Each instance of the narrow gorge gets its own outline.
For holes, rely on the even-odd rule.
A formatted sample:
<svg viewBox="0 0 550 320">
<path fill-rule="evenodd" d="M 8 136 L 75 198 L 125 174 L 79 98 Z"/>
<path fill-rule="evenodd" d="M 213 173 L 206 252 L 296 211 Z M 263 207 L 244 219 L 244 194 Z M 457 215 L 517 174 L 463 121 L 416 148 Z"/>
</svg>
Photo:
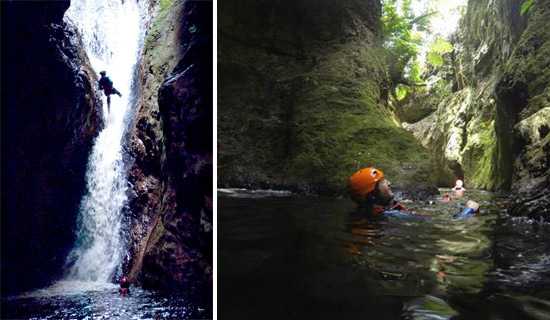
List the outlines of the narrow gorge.
<svg viewBox="0 0 550 320">
<path fill-rule="evenodd" d="M 429 154 L 412 135 L 401 127 L 385 100 L 390 90 L 386 59 L 381 42 L 381 1 L 313 1 L 301 0 L 272 3 L 268 1 L 221 2 L 219 25 L 219 64 L 220 84 L 218 102 L 219 184 L 223 187 L 278 188 L 307 192 L 331 194 L 342 192 L 347 176 L 360 165 L 376 164 L 393 176 L 400 176 L 394 183 L 417 194 L 429 194 L 437 192 L 429 174 L 431 168 Z M 255 19 L 239 19 L 246 12 Z"/>
<path fill-rule="evenodd" d="M 341 4 L 303 1 L 276 3 L 263 2 L 221 3 L 219 26 L 220 42 L 219 136 L 219 182 L 221 187 L 236 187 L 254 189 L 279 189 L 318 194 L 345 194 L 346 178 L 358 168 L 373 165 L 381 168 L 399 190 L 413 198 L 422 198 L 437 193 L 436 187 L 451 187 L 456 179 L 463 179 L 468 187 L 516 194 L 513 214 L 548 219 L 549 154 L 548 149 L 548 88 L 547 31 L 543 25 L 548 13 L 548 2 L 544 1 L 464 1 L 460 22 L 446 40 L 440 35 L 440 42 L 422 43 L 421 21 L 442 14 L 454 5 L 444 1 L 347 1 Z M 408 22 L 408 39 L 398 38 L 390 23 L 397 13 L 383 10 L 400 4 L 426 7 L 427 11 Z M 420 55 L 414 61 L 409 50 L 428 51 L 441 42 L 446 49 L 426 53 L 440 60 L 432 64 Z M 448 21 L 430 32 L 436 35 L 451 27 Z M 420 60 L 425 66 L 421 75 L 416 67 Z M 398 97 L 403 88 L 411 92 L 405 97 Z M 247 12 L 255 19 L 237 19 Z M 532 5 L 526 13 L 522 11 L 528 2 Z M 417 74 L 411 86 L 413 70 Z"/>
<path fill-rule="evenodd" d="M 539 0 L 526 15 L 522 14 L 520 8 L 524 1 L 503 1 L 496 3 L 488 1 L 469 2 L 454 44 L 454 50 L 447 58 L 447 63 L 452 66 L 448 76 L 452 79 L 449 84 L 453 90 L 442 96 L 434 111 L 427 117 L 413 124 L 405 125 L 429 150 L 438 155 L 435 165 L 458 177 L 463 177 L 472 188 L 509 192 L 515 195 L 512 213 L 518 215 L 527 215 L 533 218 L 549 219 L 550 152 L 547 134 L 550 121 L 548 114 L 548 85 L 550 81 L 548 53 L 549 34 L 544 24 L 550 13 L 549 2 Z M 415 100 L 408 106 L 414 109 Z"/>
<path fill-rule="evenodd" d="M 550 45 L 548 0 L 291 0 L 219 1 L 218 32 L 218 242 L 220 317 L 232 319 L 544 319 L 550 318 L 549 194 L 550 176 L 549 123 Z"/>
</svg>

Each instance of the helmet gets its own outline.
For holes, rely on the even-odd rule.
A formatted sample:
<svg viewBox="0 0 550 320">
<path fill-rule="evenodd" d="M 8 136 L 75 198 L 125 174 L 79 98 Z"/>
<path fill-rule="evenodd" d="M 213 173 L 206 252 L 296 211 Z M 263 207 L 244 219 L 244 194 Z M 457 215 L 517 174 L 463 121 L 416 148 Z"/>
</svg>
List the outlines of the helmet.
<svg viewBox="0 0 550 320">
<path fill-rule="evenodd" d="M 100 75 L 105 76 L 106 75 L 106 71 L 100 71 Z"/>
<path fill-rule="evenodd" d="M 348 185 L 349 192 L 351 197 L 354 201 L 359 203 L 365 199 L 369 193 L 373 192 L 375 188 L 377 182 L 384 179 L 384 175 L 382 171 L 373 167 L 367 167 L 369 168 L 364 168 L 356 172 L 349 178 Z"/>
<path fill-rule="evenodd" d="M 463 181 L 459 179 L 457 181 L 456 179 L 455 187 L 460 188 L 464 187 L 463 186 Z"/>
</svg>

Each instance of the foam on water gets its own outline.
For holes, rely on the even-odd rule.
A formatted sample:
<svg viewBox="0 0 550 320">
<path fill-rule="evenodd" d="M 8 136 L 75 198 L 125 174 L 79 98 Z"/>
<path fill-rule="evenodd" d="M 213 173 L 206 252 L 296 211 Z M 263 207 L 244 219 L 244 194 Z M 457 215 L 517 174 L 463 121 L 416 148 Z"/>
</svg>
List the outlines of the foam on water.
<svg viewBox="0 0 550 320">
<path fill-rule="evenodd" d="M 283 190 L 262 189 L 254 190 L 242 188 L 219 188 L 218 191 L 219 194 L 224 196 L 240 198 L 253 198 L 276 197 L 288 197 L 293 195 L 291 191 Z"/>
<path fill-rule="evenodd" d="M 67 296 L 80 294 L 84 292 L 91 292 L 116 291 L 118 288 L 118 286 L 114 284 L 105 282 L 89 281 L 67 280 L 62 280 L 47 288 L 37 290 L 20 295 L 19 298 L 41 298 L 57 296 Z"/>
</svg>

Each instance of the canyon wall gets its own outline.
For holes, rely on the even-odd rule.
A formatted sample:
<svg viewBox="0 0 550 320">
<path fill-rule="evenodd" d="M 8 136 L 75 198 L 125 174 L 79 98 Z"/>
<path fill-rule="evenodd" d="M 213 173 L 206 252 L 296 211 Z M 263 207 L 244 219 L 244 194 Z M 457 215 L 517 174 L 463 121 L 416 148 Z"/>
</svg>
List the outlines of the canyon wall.
<svg viewBox="0 0 550 320">
<path fill-rule="evenodd" d="M 18 1 L 2 2 L 2 230 L 2 286 L 5 291 L 18 291 L 47 284 L 53 278 L 61 274 L 66 255 L 74 240 L 74 230 L 80 201 L 85 191 L 85 176 L 87 160 L 94 140 L 102 125 L 100 98 L 94 90 L 97 80 L 84 51 L 78 31 L 69 21 L 63 19 L 64 13 L 70 5 L 70 1 L 42 2 Z"/>
<path fill-rule="evenodd" d="M 159 2 L 147 35 L 140 70 L 141 97 L 137 107 L 136 118 L 130 132 L 129 148 L 134 160 L 129 169 L 129 180 L 132 186 L 130 202 L 130 251 L 132 258 L 127 267 L 132 279 L 147 287 L 179 290 L 183 293 L 201 295 L 211 300 L 213 247 L 212 212 L 212 153 L 213 109 L 212 88 L 212 1 L 200 1 L 178 0 Z"/>
<path fill-rule="evenodd" d="M 467 187 L 503 191 L 512 191 L 517 201 L 511 213 L 548 217 L 549 157 L 548 136 L 548 85 L 550 78 L 548 58 L 549 34 L 544 24 L 550 13 L 550 1 L 539 1 L 524 15 L 520 14 L 521 0 L 488 1 L 469 1 L 467 11 L 464 16 L 454 46 L 454 84 L 455 92 L 443 99 L 434 113 L 416 123 L 404 125 L 428 148 L 438 155 L 438 167 L 451 172 L 458 177 L 464 177 Z"/>
<path fill-rule="evenodd" d="M 359 167 L 371 165 L 381 168 L 398 189 L 434 192 L 432 180 L 430 156 L 411 134 L 400 127 L 391 108 L 386 103 L 388 87 L 388 68 L 382 43 L 380 26 L 381 4 L 376 0 L 316 1 L 308 0 L 286 1 L 246 1 L 220 1 L 219 6 L 218 33 L 219 38 L 218 83 L 218 184 L 222 187 L 277 188 L 317 193 L 338 194 L 345 193 L 347 178 Z"/>
</svg>

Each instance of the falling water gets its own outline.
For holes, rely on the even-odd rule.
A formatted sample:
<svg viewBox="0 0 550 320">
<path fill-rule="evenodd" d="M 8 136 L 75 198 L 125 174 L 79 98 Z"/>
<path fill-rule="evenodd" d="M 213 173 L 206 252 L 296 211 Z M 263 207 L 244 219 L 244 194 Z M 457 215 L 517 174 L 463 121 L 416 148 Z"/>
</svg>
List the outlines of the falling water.
<svg viewBox="0 0 550 320">
<path fill-rule="evenodd" d="M 108 111 L 105 96 L 101 93 L 104 104 L 103 111 L 105 126 L 96 139 L 88 164 L 86 177 L 87 181 L 87 192 L 81 201 L 78 221 L 77 240 L 67 259 L 68 273 L 66 280 L 109 282 L 120 267 L 125 250 L 121 228 L 123 208 L 127 199 L 127 183 L 122 154 L 122 143 L 127 124 L 128 114 L 132 108 L 132 84 L 134 80 L 134 73 L 139 57 L 144 34 L 145 16 L 145 1 L 129 0 L 73 0 L 66 14 L 78 28 L 82 36 L 85 49 L 96 73 L 105 69 L 117 89 L 122 93 L 122 97 L 111 95 L 111 107 Z"/>
</svg>

